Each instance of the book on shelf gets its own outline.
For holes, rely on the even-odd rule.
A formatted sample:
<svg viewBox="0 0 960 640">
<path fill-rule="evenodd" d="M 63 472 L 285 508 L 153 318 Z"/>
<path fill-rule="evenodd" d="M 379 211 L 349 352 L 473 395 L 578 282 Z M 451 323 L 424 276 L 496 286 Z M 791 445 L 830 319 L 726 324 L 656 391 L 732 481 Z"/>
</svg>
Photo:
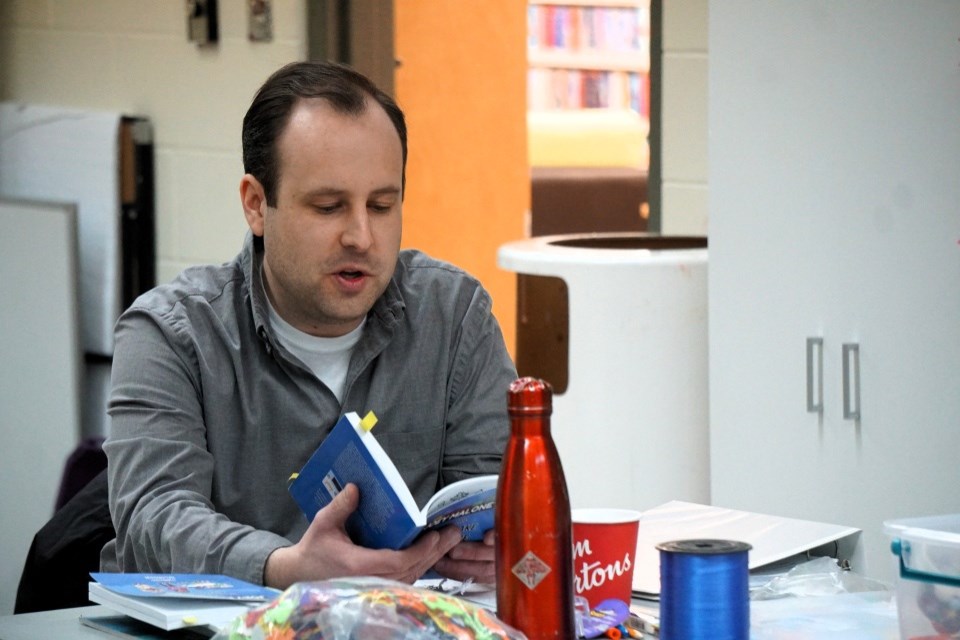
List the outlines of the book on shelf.
<svg viewBox="0 0 960 640">
<path fill-rule="evenodd" d="M 532 111 L 592 109 L 631 109 L 645 118 L 649 118 L 649 79 L 646 74 L 623 71 L 547 68 L 530 68 L 528 72 L 528 107 Z"/>
<path fill-rule="evenodd" d="M 92 601 L 114 611 L 167 631 L 188 627 L 222 628 L 254 606 L 267 602 L 279 595 L 280 591 L 222 575 L 200 574 L 102 573 L 90 573 L 94 581 L 89 583 L 88 597 Z"/>
<path fill-rule="evenodd" d="M 631 53 L 648 53 L 651 28 L 649 6 L 639 2 L 632 5 L 616 6 L 604 6 L 601 0 L 594 5 L 572 6 L 561 3 L 551 4 L 529 4 L 527 14 L 527 42 L 529 51 L 546 50 L 564 50 L 572 52 Z"/>
<path fill-rule="evenodd" d="M 528 110 L 632 109 L 646 119 L 650 117 L 649 77 L 650 73 L 650 19 L 649 2 L 644 0 L 581 0 L 575 3 L 568 3 L 561 0 L 542 0 L 528 4 L 527 58 L 528 62 Z"/>
<path fill-rule="evenodd" d="M 481 540 L 485 531 L 493 528 L 494 507 L 498 475 L 488 475 L 472 477 L 447 485 L 434 494 L 421 509 L 389 456 L 370 431 L 377 420 L 371 411 L 362 421 L 354 411 L 342 417 L 289 485 L 289 491 L 309 521 L 349 483 L 356 484 L 360 493 L 359 507 L 347 520 L 346 529 L 354 542 L 368 548 L 402 549 L 410 545 L 422 531 L 452 525 L 458 526 L 465 540 Z"/>
</svg>

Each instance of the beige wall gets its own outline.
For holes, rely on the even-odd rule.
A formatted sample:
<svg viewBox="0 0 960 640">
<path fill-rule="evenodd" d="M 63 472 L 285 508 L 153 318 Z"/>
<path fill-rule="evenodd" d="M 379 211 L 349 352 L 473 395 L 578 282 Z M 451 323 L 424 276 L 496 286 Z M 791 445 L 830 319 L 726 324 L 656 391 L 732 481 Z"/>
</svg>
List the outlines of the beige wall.
<svg viewBox="0 0 960 640">
<path fill-rule="evenodd" d="M 708 225 L 708 157 L 707 153 L 708 45 L 707 31 L 708 0 L 663 0 L 662 156 L 662 233 L 667 234 L 706 234 Z"/>
<path fill-rule="evenodd" d="M 274 2 L 274 40 L 267 43 L 252 43 L 247 40 L 246 0 L 219 0 L 220 43 L 215 47 L 199 48 L 187 40 L 184 1 L 175 0 L 0 0 L 0 99 L 119 111 L 149 117 L 154 126 L 158 269 L 158 280 L 167 281 L 183 267 L 200 262 L 220 262 L 231 258 L 240 247 L 246 227 L 238 201 L 237 188 L 242 171 L 240 156 L 240 130 L 242 117 L 257 86 L 282 63 L 306 58 L 305 0 Z"/>
</svg>

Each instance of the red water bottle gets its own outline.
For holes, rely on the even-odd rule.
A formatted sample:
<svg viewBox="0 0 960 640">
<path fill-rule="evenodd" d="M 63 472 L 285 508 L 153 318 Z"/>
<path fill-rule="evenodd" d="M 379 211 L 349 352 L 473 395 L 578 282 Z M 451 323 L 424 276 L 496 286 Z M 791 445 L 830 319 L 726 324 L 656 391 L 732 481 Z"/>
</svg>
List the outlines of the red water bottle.
<svg viewBox="0 0 960 640">
<path fill-rule="evenodd" d="M 511 435 L 504 454 L 498 485 L 495 511 L 497 614 L 503 621 L 523 632 L 529 640 L 556 638 L 566 640 L 576 638 L 573 571 L 571 514 L 569 498 L 559 455 L 551 436 L 552 388 L 547 382 L 532 378 L 521 378 L 512 383 L 508 392 L 508 410 L 511 421 Z"/>
</svg>

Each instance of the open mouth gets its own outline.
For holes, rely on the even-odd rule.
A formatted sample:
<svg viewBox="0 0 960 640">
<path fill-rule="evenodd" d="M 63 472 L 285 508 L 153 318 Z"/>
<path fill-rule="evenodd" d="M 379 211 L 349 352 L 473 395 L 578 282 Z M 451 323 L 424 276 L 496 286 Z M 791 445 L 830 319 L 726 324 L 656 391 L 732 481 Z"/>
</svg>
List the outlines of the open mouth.
<svg viewBox="0 0 960 640">
<path fill-rule="evenodd" d="M 342 271 L 338 274 L 343 278 L 349 280 L 355 280 L 363 277 L 363 273 L 359 271 Z"/>
</svg>

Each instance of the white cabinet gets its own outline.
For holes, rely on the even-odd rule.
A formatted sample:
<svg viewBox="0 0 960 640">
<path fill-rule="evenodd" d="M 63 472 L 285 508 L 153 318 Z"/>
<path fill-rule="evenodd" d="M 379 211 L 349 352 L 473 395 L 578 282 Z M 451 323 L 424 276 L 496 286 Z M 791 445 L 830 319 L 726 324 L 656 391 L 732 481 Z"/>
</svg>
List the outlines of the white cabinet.
<svg viewBox="0 0 960 640">
<path fill-rule="evenodd" d="M 0 311 L 0 427 L 3 445 L 0 451 L 0 504 L 3 512 L 0 529 L 0 617 L 13 613 L 18 585 L 34 535 L 53 514 L 65 462 L 79 440 L 81 419 L 80 336 L 78 314 L 77 207 L 73 204 L 1 198 L 0 205 Z"/>
<path fill-rule="evenodd" d="M 883 519 L 960 512 L 960 44 L 960 4 L 954 1 L 816 0 L 800 3 L 710 1 L 709 140 L 710 188 L 709 358 L 712 502 L 717 505 L 862 527 L 868 575 L 890 579 L 894 563 L 882 527 Z M 860 420 L 844 419 L 842 344 L 859 344 Z M 807 337 L 822 337 L 823 414 L 807 411 Z"/>
</svg>

